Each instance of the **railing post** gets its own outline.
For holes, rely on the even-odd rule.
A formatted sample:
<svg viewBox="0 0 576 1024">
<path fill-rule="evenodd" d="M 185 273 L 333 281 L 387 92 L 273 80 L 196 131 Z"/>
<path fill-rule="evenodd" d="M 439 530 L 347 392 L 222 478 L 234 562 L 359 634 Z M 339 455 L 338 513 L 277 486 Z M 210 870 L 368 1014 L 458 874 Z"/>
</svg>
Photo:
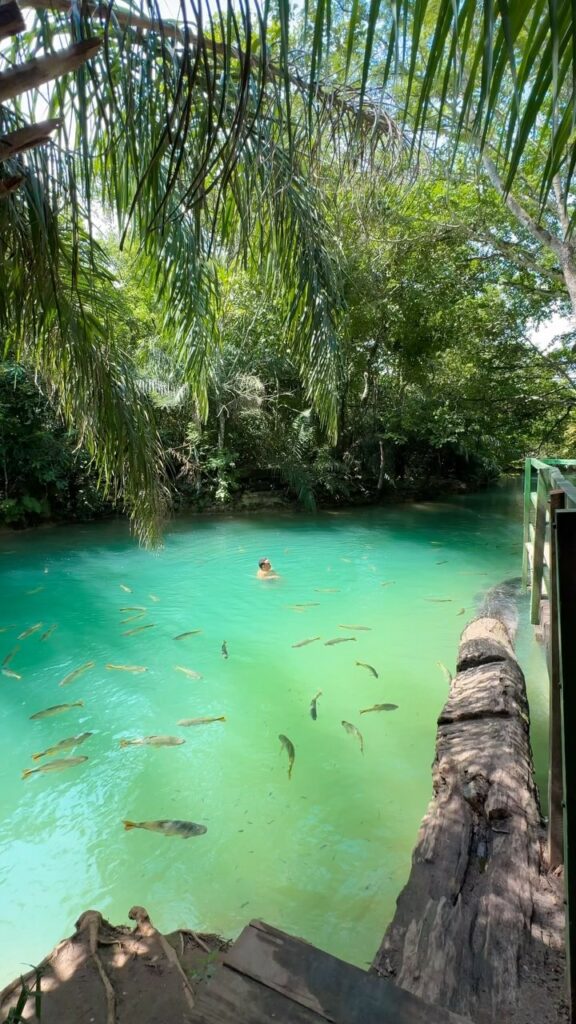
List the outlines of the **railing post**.
<svg viewBox="0 0 576 1024">
<path fill-rule="evenodd" d="M 527 546 L 530 540 L 531 497 L 532 459 L 526 457 L 524 472 L 524 510 L 523 533 L 522 583 L 524 588 L 528 587 L 530 570 Z"/>
<path fill-rule="evenodd" d="M 544 471 L 538 470 L 536 515 L 534 526 L 534 540 L 532 552 L 531 595 L 531 623 L 536 626 L 540 621 L 540 611 L 541 593 L 543 574 L 547 503 L 548 493 L 548 483 L 545 476 Z"/>
<path fill-rule="evenodd" d="M 564 805 L 564 876 L 566 921 L 566 952 L 569 1018 L 571 1024 L 576 1024 L 576 898 L 570 899 L 571 880 L 576 880 L 576 806 L 574 797 L 576 793 L 576 759 L 574 751 L 570 749 L 576 735 L 576 509 L 562 509 L 556 512 L 556 554 L 559 642 L 561 725 Z"/>
<path fill-rule="evenodd" d="M 557 574 L 557 548 L 555 522 L 557 511 L 565 507 L 565 494 L 563 490 L 552 490 L 549 496 L 550 522 L 550 571 L 549 613 L 550 617 L 548 641 L 549 703 L 549 761 L 548 784 L 548 868 L 553 870 L 563 863 L 563 804 L 561 702 L 558 629 L 559 625 L 558 611 Z"/>
</svg>

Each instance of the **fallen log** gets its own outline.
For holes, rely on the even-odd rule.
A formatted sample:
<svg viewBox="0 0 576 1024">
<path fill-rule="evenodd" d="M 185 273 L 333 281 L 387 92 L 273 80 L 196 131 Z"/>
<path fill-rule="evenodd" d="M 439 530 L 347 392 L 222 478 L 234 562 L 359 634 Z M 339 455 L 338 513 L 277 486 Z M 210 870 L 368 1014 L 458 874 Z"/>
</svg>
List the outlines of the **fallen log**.
<svg viewBox="0 0 576 1024">
<path fill-rule="evenodd" d="M 534 895 L 540 884 L 542 824 L 533 772 L 527 699 L 523 674 L 515 657 L 510 634 L 503 622 L 489 616 L 474 620 L 463 632 L 458 654 L 457 673 L 439 718 L 433 774 L 433 795 L 419 832 L 408 882 L 398 898 L 396 911 L 371 968 L 424 999 L 480 1022 L 510 1021 L 518 1004 L 523 965 L 530 953 Z"/>
</svg>

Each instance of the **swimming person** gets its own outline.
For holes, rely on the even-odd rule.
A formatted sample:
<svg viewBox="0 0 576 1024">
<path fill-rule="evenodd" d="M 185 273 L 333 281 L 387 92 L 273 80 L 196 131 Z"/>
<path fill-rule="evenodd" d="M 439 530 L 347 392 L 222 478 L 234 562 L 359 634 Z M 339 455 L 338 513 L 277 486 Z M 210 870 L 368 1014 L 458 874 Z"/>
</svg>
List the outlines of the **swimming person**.
<svg viewBox="0 0 576 1024">
<path fill-rule="evenodd" d="M 267 558 L 260 558 L 258 565 L 257 578 L 262 579 L 279 579 L 280 577 L 278 573 L 272 568 L 270 560 Z"/>
</svg>

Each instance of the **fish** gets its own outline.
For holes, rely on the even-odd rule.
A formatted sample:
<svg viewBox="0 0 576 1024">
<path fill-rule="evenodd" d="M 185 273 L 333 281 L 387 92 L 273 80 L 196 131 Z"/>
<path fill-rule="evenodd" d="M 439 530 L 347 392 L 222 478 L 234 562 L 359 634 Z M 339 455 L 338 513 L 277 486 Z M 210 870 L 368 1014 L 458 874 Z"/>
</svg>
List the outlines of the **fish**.
<svg viewBox="0 0 576 1024">
<path fill-rule="evenodd" d="M 180 640 L 200 633 L 203 631 L 200 629 L 196 629 L 196 630 L 185 632 L 178 635 L 173 638 L 175 640 Z"/>
<path fill-rule="evenodd" d="M 388 711 L 392 711 L 398 709 L 398 705 L 391 703 L 385 703 L 381 704 L 376 704 L 369 708 L 364 709 L 360 710 L 360 714 L 371 712 Z"/>
<path fill-rule="evenodd" d="M 140 619 L 146 615 L 146 610 L 142 610 L 121 620 L 121 624 L 125 624 L 130 622 L 135 621 Z"/>
<path fill-rule="evenodd" d="M 2 668 L 8 665 L 12 659 L 20 649 L 20 645 L 15 645 L 11 650 L 5 657 L 2 663 Z"/>
<path fill-rule="evenodd" d="M 81 744 L 91 736 L 94 734 L 91 732 L 84 732 L 84 733 L 65 739 L 55 745 L 48 748 L 43 752 L 32 754 L 32 759 L 37 760 L 46 756 L 51 756 L 65 750 L 73 749 L 75 747 Z"/>
<path fill-rule="evenodd" d="M 348 734 L 356 736 L 359 740 L 361 753 L 364 754 L 364 743 L 362 735 L 354 724 L 344 721 L 343 719 L 341 723 L 345 730 Z"/>
<path fill-rule="evenodd" d="M 435 563 L 438 565 L 447 564 L 448 562 L 448 560 L 440 560 Z"/>
<path fill-rule="evenodd" d="M 312 700 L 310 706 L 310 714 L 314 722 L 317 718 L 317 701 L 322 694 L 322 691 L 318 691 L 314 698 Z"/>
<path fill-rule="evenodd" d="M 41 719 L 55 715 L 76 707 L 84 707 L 84 701 L 78 701 L 76 702 L 56 705 L 32 714 L 29 718 L 31 720 Z"/>
<path fill-rule="evenodd" d="M 121 613 L 122 612 L 131 611 L 146 611 L 146 610 L 145 606 L 124 606 L 120 608 Z"/>
<path fill-rule="evenodd" d="M 11 626 L 2 626 L 4 627 L 0 627 L 0 633 L 2 633 L 7 632 L 10 628 L 14 628 Z"/>
<path fill-rule="evenodd" d="M 353 629 L 359 631 L 371 631 L 373 627 L 368 627 L 364 625 L 351 625 L 339 624 L 339 628 L 348 629 Z"/>
<path fill-rule="evenodd" d="M 146 745 L 159 747 L 160 746 L 174 746 L 183 744 L 187 741 L 178 737 L 163 735 L 152 735 L 141 738 L 131 739 L 121 739 L 118 745 L 122 748 L 130 746 Z"/>
<path fill-rule="evenodd" d="M 64 759 L 58 759 L 47 763 L 35 768 L 29 769 L 25 769 L 22 773 L 22 779 L 27 778 L 32 774 L 41 772 L 62 771 L 80 764 L 88 760 L 88 756 L 76 756 L 76 757 Z"/>
<path fill-rule="evenodd" d="M 43 627 L 43 623 L 41 622 L 30 627 L 18 635 L 17 639 L 24 639 L 31 635 Z"/>
<path fill-rule="evenodd" d="M 452 684 L 453 676 L 449 669 L 445 666 L 443 662 L 439 661 L 438 660 L 437 664 L 441 670 L 447 680 L 449 684 Z"/>
<path fill-rule="evenodd" d="M 48 640 L 58 627 L 57 628 L 57 624 L 53 624 L 46 632 L 42 634 L 41 639 L 41 641 L 45 641 Z"/>
<path fill-rule="evenodd" d="M 458 611 L 457 616 L 459 616 L 465 613 L 466 609 L 463 607 Z"/>
<path fill-rule="evenodd" d="M 281 743 L 281 747 L 287 750 L 289 764 L 288 771 L 288 777 L 290 780 L 291 776 L 295 758 L 295 749 L 293 744 L 288 737 L 280 733 L 278 737 Z"/>
<path fill-rule="evenodd" d="M 194 836 L 198 836 L 207 833 L 207 827 L 204 825 L 182 820 L 162 820 L 142 822 L 136 822 L 129 820 L 123 820 L 124 830 L 130 830 L 138 828 L 161 833 L 166 836 L 179 836 L 185 839 Z"/>
<path fill-rule="evenodd" d="M 322 593 L 333 593 L 340 592 L 340 588 L 314 588 L 315 592 Z"/>
<path fill-rule="evenodd" d="M 124 592 L 131 593 L 132 593 L 132 589 L 126 585 L 122 584 L 120 584 L 120 590 L 121 588 Z"/>
<path fill-rule="evenodd" d="M 195 680 L 199 680 L 203 678 L 202 675 L 194 670 L 187 668 L 183 666 L 175 666 L 175 670 L 180 671 L 188 677 Z"/>
<path fill-rule="evenodd" d="M 356 666 L 363 667 L 370 671 L 374 678 L 379 678 L 379 675 L 375 668 L 369 664 L 361 661 L 356 661 Z"/>
<path fill-rule="evenodd" d="M 18 679 L 22 679 L 21 675 L 8 668 L 1 668 L 2 674 L 8 677 Z"/>
<path fill-rule="evenodd" d="M 453 599 L 447 598 L 441 599 L 443 598 L 433 598 L 425 597 L 424 600 L 435 603 L 448 603 L 452 602 Z"/>
<path fill-rule="evenodd" d="M 149 624 L 145 625 L 142 625 L 132 629 L 124 632 L 120 635 L 125 636 L 129 636 L 134 635 L 142 631 L 155 627 L 155 624 Z"/>
<path fill-rule="evenodd" d="M 223 641 L 223 642 L 221 646 L 221 653 L 224 659 L 228 659 L 229 655 L 229 654 L 226 641 Z"/>
<path fill-rule="evenodd" d="M 394 580 L 391 580 L 387 581 L 382 581 L 380 585 L 383 587 L 384 587 L 395 584 L 396 581 Z"/>
<path fill-rule="evenodd" d="M 320 639 L 318 635 L 317 637 L 309 638 L 303 640 L 292 645 L 290 645 L 294 648 L 298 648 L 303 647 L 307 645 Z"/>
<path fill-rule="evenodd" d="M 226 721 L 226 716 L 215 716 L 211 717 L 203 717 L 179 720 L 177 724 L 186 727 L 223 721 Z"/>
<path fill-rule="evenodd" d="M 31 590 L 26 591 L 26 594 L 31 596 L 40 592 L 44 589 L 44 586 L 39 586 Z"/>
<path fill-rule="evenodd" d="M 338 638 L 333 638 L 329 640 L 324 643 L 325 646 L 329 646 L 351 641 L 356 641 L 356 637 L 336 637 Z"/>
<path fill-rule="evenodd" d="M 288 606 L 294 609 L 301 609 L 309 607 L 313 607 L 320 606 L 320 602 L 304 602 L 306 603 L 294 604 Z"/>
<path fill-rule="evenodd" d="M 148 594 L 149 597 L 153 602 L 158 603 L 160 600 L 160 598 L 153 594 Z"/>
<path fill-rule="evenodd" d="M 71 683 L 87 670 L 95 666 L 95 661 L 89 661 L 64 677 L 59 684 L 61 686 L 67 685 Z"/>
<path fill-rule="evenodd" d="M 134 674 L 141 673 L 147 671 L 147 668 L 143 666 L 131 665 L 120 665 L 109 663 L 104 667 L 108 670 L 116 670 L 130 672 Z"/>
</svg>

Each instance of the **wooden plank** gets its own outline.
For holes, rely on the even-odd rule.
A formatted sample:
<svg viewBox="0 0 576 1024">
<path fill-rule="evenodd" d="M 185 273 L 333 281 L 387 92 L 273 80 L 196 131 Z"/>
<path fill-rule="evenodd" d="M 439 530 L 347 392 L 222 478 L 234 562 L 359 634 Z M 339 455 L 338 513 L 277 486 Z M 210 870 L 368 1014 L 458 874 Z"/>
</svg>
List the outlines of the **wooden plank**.
<svg viewBox="0 0 576 1024">
<path fill-rule="evenodd" d="M 7 198 L 20 187 L 24 180 L 22 175 L 6 177 L 0 181 L 0 201 Z"/>
<path fill-rule="evenodd" d="M 219 966 L 210 981 L 201 987 L 191 1015 L 187 1018 L 191 1024 L 272 1024 L 326 1024 L 326 1018 L 296 1003 L 272 989 L 229 968 Z"/>
<path fill-rule="evenodd" d="M 0 74 L 0 102 L 4 102 L 17 96 L 31 89 L 36 88 L 55 78 L 77 69 L 95 54 L 102 44 L 102 40 L 97 38 L 90 38 L 74 44 L 54 54 L 37 58 L 22 64 L 17 65 L 9 70 Z"/>
<path fill-rule="evenodd" d="M 563 791 L 568 797 L 563 801 L 564 855 L 564 878 L 566 905 L 566 971 L 568 986 L 569 1019 L 572 1024 L 576 1023 L 576 898 L 573 891 L 576 874 L 576 806 L 574 800 L 576 789 L 576 759 L 571 748 L 576 732 L 576 585 L 576 510 L 559 509 L 556 514 L 557 596 L 558 602 L 561 724 L 563 775 Z"/>
<path fill-rule="evenodd" d="M 461 1018 L 437 1006 L 433 1006 L 387 980 L 366 972 L 319 949 L 259 921 L 252 921 L 224 957 L 224 964 L 262 983 L 326 1019 L 341 1024 L 456 1024 Z"/>
<path fill-rule="evenodd" d="M 16 0 L 8 0 L 8 2 L 0 4 L 0 40 L 17 34 L 25 30 L 25 23 L 19 7 Z"/>
<path fill-rule="evenodd" d="M 549 682 L 549 761 L 548 784 L 548 867 L 553 870 L 563 863 L 563 813 L 562 746 L 560 692 L 560 676 L 558 630 L 558 597 L 555 584 L 557 568 L 556 535 L 555 519 L 557 511 L 565 506 L 565 495 L 561 489 L 550 492 L 551 534 L 550 574 L 551 585 L 549 590 L 550 612 L 550 638 L 548 648 Z"/>
<path fill-rule="evenodd" d="M 50 119 L 45 121 L 29 125 L 15 131 L 0 136 L 0 162 L 8 160 L 18 153 L 42 144 L 49 141 L 50 134 L 58 128 L 62 122 L 58 119 Z"/>
</svg>

